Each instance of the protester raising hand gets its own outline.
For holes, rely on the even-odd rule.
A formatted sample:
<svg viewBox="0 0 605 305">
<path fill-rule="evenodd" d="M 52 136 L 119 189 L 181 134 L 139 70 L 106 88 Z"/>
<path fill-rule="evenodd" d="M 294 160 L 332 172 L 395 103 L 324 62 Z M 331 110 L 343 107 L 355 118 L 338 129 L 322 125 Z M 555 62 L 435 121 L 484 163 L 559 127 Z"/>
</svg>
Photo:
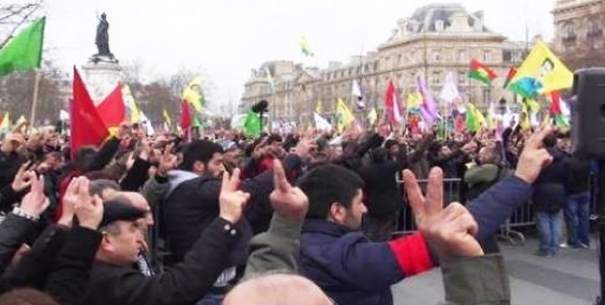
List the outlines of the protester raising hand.
<svg viewBox="0 0 605 305">
<path fill-rule="evenodd" d="M 169 171 L 175 169 L 177 165 L 178 157 L 171 153 L 174 145 L 173 143 L 167 145 L 164 149 L 164 151 L 160 158 L 159 163 L 157 174 L 157 175 L 162 176 L 166 176 L 168 172 Z"/>
<path fill-rule="evenodd" d="M 240 219 L 243 213 L 243 211 L 247 202 L 251 194 L 238 190 L 240 182 L 239 175 L 240 177 L 240 170 L 236 168 L 231 176 L 226 172 L 223 173 L 221 188 L 219 198 L 220 211 L 219 216 L 233 224 L 237 223 Z"/>
<path fill-rule="evenodd" d="M 91 196 L 89 192 L 89 184 L 90 182 L 87 178 L 81 177 L 78 187 L 77 194 L 77 201 L 73 203 L 73 209 L 76 216 L 81 227 L 87 228 L 92 230 L 96 230 L 101 222 L 103 217 L 103 200 L 97 195 Z"/>
<path fill-rule="evenodd" d="M 285 171 L 280 160 L 273 160 L 273 171 L 274 189 L 270 196 L 270 200 L 275 211 L 279 215 L 286 218 L 291 218 L 299 220 L 303 220 L 306 216 L 309 205 L 308 198 L 300 188 L 291 186 L 286 177 Z"/>
<path fill-rule="evenodd" d="M 473 235 L 478 232 L 478 226 L 473 217 L 467 209 L 459 203 L 455 202 L 443 208 L 443 172 L 439 167 L 433 167 L 429 174 L 426 196 L 423 195 L 421 189 L 415 176 L 410 170 L 405 170 L 403 174 L 405 189 L 408 196 L 410 205 L 413 211 L 416 223 L 419 230 L 435 251 L 436 251 L 440 258 L 457 257 L 457 256 L 468 257 L 483 255 L 483 250 Z"/>
<path fill-rule="evenodd" d="M 22 164 L 17 172 L 11 185 L 12 189 L 16 192 L 20 192 L 24 190 L 30 186 L 32 182 L 28 169 L 31 164 L 31 161 L 28 161 L 23 164 Z"/>
<path fill-rule="evenodd" d="M 553 160 L 553 158 L 544 147 L 544 139 L 553 132 L 551 124 L 547 124 L 530 136 L 526 141 L 522 152 L 519 158 L 515 172 L 515 176 L 530 184 L 535 182 L 543 168 L 547 167 Z"/>
<path fill-rule="evenodd" d="M 85 180 L 88 181 L 88 179 L 84 177 L 77 177 L 72 180 L 68 186 L 65 193 L 63 197 L 62 204 L 63 211 L 62 212 L 61 217 L 58 221 L 59 224 L 69 227 L 71 227 L 73 223 L 73 218 L 75 213 L 74 208 L 76 204 L 80 199 L 80 193 L 84 192 L 83 186 L 82 186 Z M 86 188 L 86 192 L 88 192 L 88 188 Z"/>
<path fill-rule="evenodd" d="M 31 182 L 31 188 L 29 193 L 25 195 L 22 200 L 20 208 L 26 213 L 37 218 L 46 210 L 50 203 L 48 199 L 44 193 L 44 176 L 37 176 L 36 172 L 31 171 L 24 174 L 26 179 Z"/>
</svg>

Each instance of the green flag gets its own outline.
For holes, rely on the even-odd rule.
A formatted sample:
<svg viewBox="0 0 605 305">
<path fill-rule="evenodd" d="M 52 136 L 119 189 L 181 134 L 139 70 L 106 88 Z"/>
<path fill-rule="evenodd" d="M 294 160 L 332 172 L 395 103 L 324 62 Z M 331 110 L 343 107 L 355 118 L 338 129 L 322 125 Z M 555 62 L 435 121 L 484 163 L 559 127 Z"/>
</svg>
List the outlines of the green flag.
<svg viewBox="0 0 605 305">
<path fill-rule="evenodd" d="M 258 114 L 253 112 L 250 110 L 247 114 L 244 125 L 246 135 L 256 137 L 260 136 L 261 132 L 261 123 L 260 118 Z"/>
<path fill-rule="evenodd" d="M 45 23 L 45 17 L 43 17 L 34 22 L 8 41 L 2 49 L 0 49 L 0 76 L 6 75 L 14 71 L 24 71 L 34 69 L 40 67 L 42 57 L 43 35 Z"/>
</svg>

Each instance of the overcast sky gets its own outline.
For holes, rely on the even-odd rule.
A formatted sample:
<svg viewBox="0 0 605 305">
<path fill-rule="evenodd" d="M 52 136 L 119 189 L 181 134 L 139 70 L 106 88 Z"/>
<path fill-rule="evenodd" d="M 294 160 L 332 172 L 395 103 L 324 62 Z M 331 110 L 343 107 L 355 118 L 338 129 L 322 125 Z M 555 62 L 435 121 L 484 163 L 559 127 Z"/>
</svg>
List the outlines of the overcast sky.
<svg viewBox="0 0 605 305">
<path fill-rule="evenodd" d="M 82 65 L 96 50 L 94 43 L 97 15 L 104 11 L 108 15 L 111 51 L 123 62 L 137 60 L 150 67 L 153 74 L 166 74 L 175 72 L 180 67 L 203 67 L 217 88 L 212 97 L 214 103 L 226 103 L 230 99 L 239 101 L 251 69 L 256 68 L 265 61 L 277 59 L 300 61 L 323 68 L 332 60 L 347 62 L 350 56 L 371 51 L 388 38 L 398 19 L 410 16 L 417 7 L 435 2 L 416 0 L 224 0 L 105 0 L 101 1 L 81 0 L 47 0 L 46 44 L 54 50 L 54 56 L 66 72 L 73 65 Z M 482 9 L 485 13 L 485 24 L 492 30 L 503 34 L 514 40 L 525 40 L 526 25 L 530 37 L 539 34 L 550 40 L 553 31 L 551 11 L 555 0 L 460 0 L 461 4 L 470 12 Z M 304 59 L 300 52 L 299 41 L 304 34 L 317 57 L 310 60 Z"/>
</svg>

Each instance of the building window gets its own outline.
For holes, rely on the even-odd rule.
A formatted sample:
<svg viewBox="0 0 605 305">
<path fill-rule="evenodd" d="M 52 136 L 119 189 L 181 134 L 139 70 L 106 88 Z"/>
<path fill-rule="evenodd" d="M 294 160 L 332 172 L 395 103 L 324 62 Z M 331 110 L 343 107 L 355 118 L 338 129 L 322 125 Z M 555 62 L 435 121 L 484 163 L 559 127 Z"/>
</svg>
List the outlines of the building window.
<svg viewBox="0 0 605 305">
<path fill-rule="evenodd" d="M 373 66 L 373 72 L 374 72 L 378 71 L 379 67 L 379 65 L 378 61 L 376 61 Z"/>
<path fill-rule="evenodd" d="M 404 64 L 403 59 L 404 61 L 404 58 L 402 54 L 401 54 L 399 55 L 398 56 L 398 66 L 402 66 Z"/>
<path fill-rule="evenodd" d="M 434 85 L 439 85 L 441 82 L 441 71 L 433 71 L 432 73 L 431 84 Z"/>
<path fill-rule="evenodd" d="M 575 43 L 576 38 L 575 27 L 573 23 L 574 22 L 568 22 L 563 25 L 563 34 L 562 38 L 564 43 Z"/>
<path fill-rule="evenodd" d="M 489 50 L 485 50 L 483 53 L 483 61 L 486 62 L 490 62 L 491 60 L 491 51 Z"/>
<path fill-rule="evenodd" d="M 595 38 L 602 37 L 603 34 L 602 29 L 598 21 L 597 21 L 591 20 L 593 21 L 589 21 L 587 25 L 587 38 Z"/>
<path fill-rule="evenodd" d="M 466 52 L 465 50 L 458 50 L 457 55 L 457 61 L 459 62 L 463 62 L 467 61 Z"/>
<path fill-rule="evenodd" d="M 464 85 L 466 83 L 467 73 L 464 71 L 459 71 L 458 74 L 458 81 L 459 85 Z"/>
<path fill-rule="evenodd" d="M 503 50 L 503 61 L 506 62 L 511 62 L 513 58 L 512 51 L 510 50 Z"/>
<path fill-rule="evenodd" d="M 436 62 L 440 62 L 442 57 L 441 53 L 439 52 L 441 51 L 434 51 L 432 56 L 434 61 Z"/>
</svg>

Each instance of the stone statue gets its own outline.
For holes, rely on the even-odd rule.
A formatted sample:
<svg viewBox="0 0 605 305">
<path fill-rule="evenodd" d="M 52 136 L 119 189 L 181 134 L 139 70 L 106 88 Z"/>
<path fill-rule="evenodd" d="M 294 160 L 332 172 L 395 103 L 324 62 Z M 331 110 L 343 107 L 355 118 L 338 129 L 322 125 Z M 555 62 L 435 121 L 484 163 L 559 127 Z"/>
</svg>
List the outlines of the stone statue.
<svg viewBox="0 0 605 305">
<path fill-rule="evenodd" d="M 109 37 L 108 32 L 109 24 L 107 21 L 105 13 L 102 13 L 99 19 L 99 22 L 97 27 L 95 43 L 99 52 L 93 56 L 93 61 L 97 62 L 103 60 L 99 57 L 107 57 L 111 60 L 114 60 L 114 55 L 110 52 L 109 43 Z"/>
</svg>

